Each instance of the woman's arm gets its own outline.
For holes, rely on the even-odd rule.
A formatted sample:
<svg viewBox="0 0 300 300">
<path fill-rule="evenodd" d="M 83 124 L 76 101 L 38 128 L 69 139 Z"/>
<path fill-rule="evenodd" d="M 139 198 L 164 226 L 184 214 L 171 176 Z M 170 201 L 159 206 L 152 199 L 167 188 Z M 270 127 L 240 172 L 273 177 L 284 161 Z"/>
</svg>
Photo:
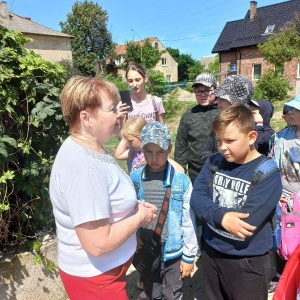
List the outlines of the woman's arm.
<svg viewBox="0 0 300 300">
<path fill-rule="evenodd" d="M 114 155 L 115 159 L 120 160 L 125 160 L 132 159 L 131 154 L 130 156 L 129 149 L 127 147 L 127 141 L 123 138 L 118 145 Z"/>
<path fill-rule="evenodd" d="M 135 209 L 135 213 L 131 216 L 111 224 L 108 219 L 103 219 L 84 223 L 75 227 L 75 230 L 83 249 L 90 255 L 96 257 L 112 251 L 120 246 L 132 235 L 136 232 L 138 228 L 146 226 L 152 222 L 157 217 L 156 213 L 157 209 L 155 206 L 145 202 L 139 202 Z"/>
</svg>

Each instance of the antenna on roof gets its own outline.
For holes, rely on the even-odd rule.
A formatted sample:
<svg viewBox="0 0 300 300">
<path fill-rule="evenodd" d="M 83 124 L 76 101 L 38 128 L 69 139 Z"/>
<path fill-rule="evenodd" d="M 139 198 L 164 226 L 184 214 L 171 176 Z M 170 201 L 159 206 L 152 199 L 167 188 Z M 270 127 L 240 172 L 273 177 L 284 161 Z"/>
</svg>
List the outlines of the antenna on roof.
<svg viewBox="0 0 300 300">
<path fill-rule="evenodd" d="M 12 12 L 14 10 L 12 8 L 15 1 L 16 0 L 13 0 L 10 6 L 10 7 L 9 11 Z"/>
</svg>

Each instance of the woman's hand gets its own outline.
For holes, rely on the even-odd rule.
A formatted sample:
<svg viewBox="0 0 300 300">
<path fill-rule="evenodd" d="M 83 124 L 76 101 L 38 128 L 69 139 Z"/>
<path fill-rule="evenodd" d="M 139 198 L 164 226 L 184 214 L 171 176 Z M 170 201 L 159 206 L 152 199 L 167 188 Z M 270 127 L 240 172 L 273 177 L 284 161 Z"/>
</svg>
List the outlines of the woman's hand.
<svg viewBox="0 0 300 300">
<path fill-rule="evenodd" d="M 152 223 L 157 217 L 156 213 L 157 211 L 157 207 L 147 202 L 138 201 L 137 208 L 141 218 L 141 227 L 145 227 Z"/>
</svg>

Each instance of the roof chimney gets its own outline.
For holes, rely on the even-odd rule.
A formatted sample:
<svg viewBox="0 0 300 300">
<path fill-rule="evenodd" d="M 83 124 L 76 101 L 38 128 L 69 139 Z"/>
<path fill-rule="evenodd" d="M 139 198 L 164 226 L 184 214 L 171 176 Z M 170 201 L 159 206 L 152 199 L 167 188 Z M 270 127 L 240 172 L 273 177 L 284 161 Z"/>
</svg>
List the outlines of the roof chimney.
<svg viewBox="0 0 300 300">
<path fill-rule="evenodd" d="M 2 1 L 0 4 L 0 17 L 3 19 L 8 19 L 9 17 L 9 13 L 7 7 L 7 3 L 6 1 Z"/>
<path fill-rule="evenodd" d="M 250 20 L 253 20 L 255 17 L 257 10 L 257 2 L 255 1 L 250 1 Z"/>
</svg>

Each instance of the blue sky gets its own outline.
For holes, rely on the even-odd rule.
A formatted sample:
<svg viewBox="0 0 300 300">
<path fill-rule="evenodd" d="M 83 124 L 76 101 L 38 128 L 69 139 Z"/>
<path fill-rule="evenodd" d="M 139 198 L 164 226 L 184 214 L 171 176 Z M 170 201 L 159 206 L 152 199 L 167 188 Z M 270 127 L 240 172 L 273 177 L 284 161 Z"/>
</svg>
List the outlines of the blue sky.
<svg viewBox="0 0 300 300">
<path fill-rule="evenodd" d="M 226 22 L 244 18 L 245 15 L 250 7 L 250 0 L 146 0 L 93 0 L 107 12 L 108 16 L 107 28 L 111 32 L 114 42 L 123 44 L 130 40 L 135 40 L 135 41 L 149 37 L 156 37 L 162 42 L 164 46 L 179 49 L 181 54 L 190 54 L 195 59 L 199 59 L 203 56 L 211 55 L 211 51 L 221 32 Z M 58 22 L 67 20 L 67 14 L 72 12 L 72 6 L 76 0 L 6 0 L 8 9 L 14 13 L 24 17 L 30 17 L 34 22 L 59 31 L 61 30 Z M 257 7 L 260 7 L 283 2 L 282 0 L 257 0 Z"/>
</svg>

